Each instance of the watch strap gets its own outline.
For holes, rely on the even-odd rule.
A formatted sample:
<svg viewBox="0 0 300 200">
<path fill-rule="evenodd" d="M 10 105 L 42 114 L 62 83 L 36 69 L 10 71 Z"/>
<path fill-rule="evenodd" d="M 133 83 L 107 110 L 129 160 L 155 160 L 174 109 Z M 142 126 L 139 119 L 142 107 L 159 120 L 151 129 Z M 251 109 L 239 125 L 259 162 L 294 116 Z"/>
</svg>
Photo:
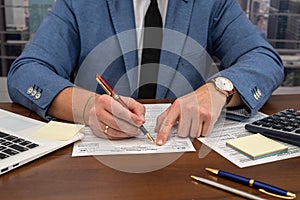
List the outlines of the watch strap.
<svg viewBox="0 0 300 200">
<path fill-rule="evenodd" d="M 226 99 L 226 105 L 229 103 L 232 98 L 234 93 L 235 93 L 234 90 L 235 89 L 232 90 L 227 92 Z"/>
</svg>

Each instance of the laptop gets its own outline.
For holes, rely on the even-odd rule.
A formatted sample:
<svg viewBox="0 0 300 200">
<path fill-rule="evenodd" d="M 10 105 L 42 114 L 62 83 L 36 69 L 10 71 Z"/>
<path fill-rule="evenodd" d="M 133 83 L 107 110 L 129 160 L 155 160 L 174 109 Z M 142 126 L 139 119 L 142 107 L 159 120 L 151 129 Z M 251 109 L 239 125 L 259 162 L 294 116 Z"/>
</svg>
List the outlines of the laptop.
<svg viewBox="0 0 300 200">
<path fill-rule="evenodd" d="M 46 124 L 46 123 L 26 117 L 10 112 L 0 109 L 0 175 L 4 174 L 34 160 L 52 152 L 70 144 L 83 138 L 84 135 L 80 132 L 68 140 L 63 141 L 38 137 L 33 136 L 38 130 Z"/>
</svg>

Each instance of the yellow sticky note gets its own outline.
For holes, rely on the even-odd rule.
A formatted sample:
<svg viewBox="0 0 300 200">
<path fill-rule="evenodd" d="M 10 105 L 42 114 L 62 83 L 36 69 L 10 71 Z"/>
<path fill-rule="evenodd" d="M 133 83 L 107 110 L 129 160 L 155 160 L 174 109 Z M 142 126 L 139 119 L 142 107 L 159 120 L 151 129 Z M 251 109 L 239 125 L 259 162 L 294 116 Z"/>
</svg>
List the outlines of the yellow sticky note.
<svg viewBox="0 0 300 200">
<path fill-rule="evenodd" d="M 49 139 L 65 141 L 70 139 L 78 133 L 84 126 L 85 125 L 67 123 L 54 121 L 51 121 L 45 125 L 41 128 L 35 133 L 34 132 L 33 136 L 42 138 Z"/>
<path fill-rule="evenodd" d="M 244 154 L 253 159 L 255 159 L 272 155 L 286 151 L 287 151 L 288 147 L 276 141 L 266 137 L 258 133 L 247 136 L 230 140 L 226 142 L 226 146 L 227 145 L 239 151 Z"/>
</svg>

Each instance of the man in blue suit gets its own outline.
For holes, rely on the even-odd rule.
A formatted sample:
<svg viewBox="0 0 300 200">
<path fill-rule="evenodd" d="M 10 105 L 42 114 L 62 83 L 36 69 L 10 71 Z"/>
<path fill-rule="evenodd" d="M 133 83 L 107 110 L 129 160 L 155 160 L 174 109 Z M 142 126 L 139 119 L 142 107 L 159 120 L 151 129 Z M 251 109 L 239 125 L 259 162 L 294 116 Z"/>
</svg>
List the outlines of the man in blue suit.
<svg viewBox="0 0 300 200">
<path fill-rule="evenodd" d="M 145 107 L 134 99 L 138 98 L 142 66 L 141 62 L 144 19 L 151 0 L 57 0 L 53 8 L 21 55 L 12 65 L 8 77 L 8 89 L 12 100 L 34 111 L 47 120 L 55 118 L 84 123 L 90 126 L 97 136 L 112 139 L 120 139 L 134 136 L 140 133 L 138 127 L 144 123 Z M 279 56 L 257 28 L 250 23 L 236 0 L 157 0 L 163 27 L 163 37 L 161 46 L 157 76 L 157 85 L 154 98 L 176 98 L 175 102 L 158 118 L 156 127 L 157 137 L 156 142 L 159 146 L 164 144 L 172 127 L 178 123 L 178 135 L 184 137 L 192 137 L 207 136 L 220 115 L 223 107 L 234 108 L 238 107 L 249 117 L 259 110 L 283 80 L 283 67 Z M 130 112 L 94 85 L 96 73 L 100 73 L 123 97 L 130 109 Z M 217 67 L 213 64 L 212 57 L 220 61 Z"/>
</svg>

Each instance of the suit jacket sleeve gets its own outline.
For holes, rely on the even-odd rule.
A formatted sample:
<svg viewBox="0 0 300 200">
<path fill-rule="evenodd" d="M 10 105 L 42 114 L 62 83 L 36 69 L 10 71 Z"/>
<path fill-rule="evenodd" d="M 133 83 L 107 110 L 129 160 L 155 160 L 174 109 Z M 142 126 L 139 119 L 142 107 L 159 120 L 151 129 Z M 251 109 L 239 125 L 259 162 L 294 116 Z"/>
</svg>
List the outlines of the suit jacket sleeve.
<svg viewBox="0 0 300 200">
<path fill-rule="evenodd" d="M 45 119 L 51 119 L 51 117 L 46 115 L 48 109 L 52 101 L 60 91 L 67 87 L 74 86 L 69 79 L 74 71 L 79 53 L 80 45 L 78 35 L 78 31 L 76 28 L 76 23 L 69 5 L 63 1 L 57 1 L 57 3 L 53 8 L 52 12 L 48 15 L 33 38 L 31 42 L 27 44 L 23 52 L 16 61 L 12 65 L 8 75 L 8 90 L 12 100 L 34 111 Z"/>
<path fill-rule="evenodd" d="M 263 33 L 258 30 L 247 18 L 237 2 L 233 0 L 224 0 L 223 3 L 219 4 L 215 11 L 212 26 L 213 33 L 212 36 L 214 53 L 218 56 L 221 61 L 221 75 L 230 79 L 240 94 L 247 108 L 248 112 L 252 115 L 258 111 L 268 99 L 272 93 L 281 83 L 284 77 L 283 66 L 280 57 L 273 48 L 266 40 Z"/>
</svg>

